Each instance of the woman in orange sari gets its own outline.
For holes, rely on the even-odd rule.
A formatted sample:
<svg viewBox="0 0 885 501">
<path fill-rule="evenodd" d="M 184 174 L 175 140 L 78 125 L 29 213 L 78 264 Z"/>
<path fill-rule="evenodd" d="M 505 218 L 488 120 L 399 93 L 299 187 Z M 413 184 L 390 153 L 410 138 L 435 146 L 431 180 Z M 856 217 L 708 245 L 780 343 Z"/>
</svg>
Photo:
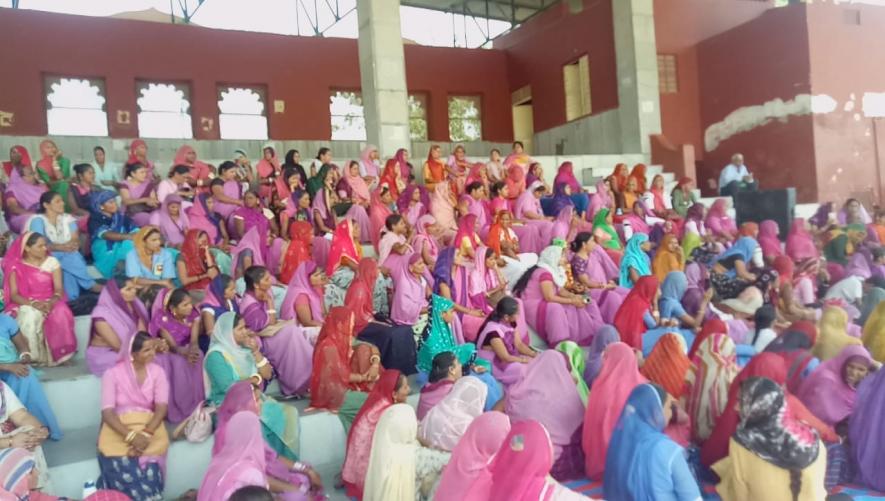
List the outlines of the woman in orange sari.
<svg viewBox="0 0 885 501">
<path fill-rule="evenodd" d="M 429 152 L 427 160 L 423 166 L 424 180 L 425 185 L 428 191 L 432 192 L 438 183 L 445 181 L 446 175 L 446 165 L 441 159 L 441 149 L 439 145 L 432 145 Z"/>
<path fill-rule="evenodd" d="M 635 177 L 637 180 L 637 193 L 642 194 L 646 192 L 648 185 L 646 175 L 647 168 L 645 164 L 636 164 L 630 174 L 631 177 Z"/>
</svg>

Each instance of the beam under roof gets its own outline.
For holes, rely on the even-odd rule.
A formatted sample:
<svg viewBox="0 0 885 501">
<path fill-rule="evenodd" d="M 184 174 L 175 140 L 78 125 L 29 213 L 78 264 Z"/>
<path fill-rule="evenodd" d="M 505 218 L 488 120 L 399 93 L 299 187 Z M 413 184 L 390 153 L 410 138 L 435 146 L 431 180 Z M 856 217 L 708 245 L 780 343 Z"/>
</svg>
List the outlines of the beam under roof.
<svg viewBox="0 0 885 501">
<path fill-rule="evenodd" d="M 530 17 L 560 0 L 401 0 L 401 5 L 434 10 L 458 14 L 464 14 L 480 18 L 485 18 L 510 22 L 515 25 L 520 24 Z"/>
</svg>

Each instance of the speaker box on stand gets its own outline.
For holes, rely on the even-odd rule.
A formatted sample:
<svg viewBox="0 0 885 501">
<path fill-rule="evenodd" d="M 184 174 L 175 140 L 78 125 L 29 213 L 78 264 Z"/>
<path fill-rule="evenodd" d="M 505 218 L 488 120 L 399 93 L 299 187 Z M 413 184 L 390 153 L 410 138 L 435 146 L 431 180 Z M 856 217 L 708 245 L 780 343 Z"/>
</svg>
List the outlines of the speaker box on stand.
<svg viewBox="0 0 885 501">
<path fill-rule="evenodd" d="M 779 228 L 779 238 L 784 241 L 793 222 L 796 197 L 795 187 L 786 189 L 755 191 L 744 191 L 737 194 L 734 199 L 735 205 L 736 221 L 739 226 L 746 222 L 754 222 L 759 223 L 769 219 L 775 221 Z"/>
</svg>

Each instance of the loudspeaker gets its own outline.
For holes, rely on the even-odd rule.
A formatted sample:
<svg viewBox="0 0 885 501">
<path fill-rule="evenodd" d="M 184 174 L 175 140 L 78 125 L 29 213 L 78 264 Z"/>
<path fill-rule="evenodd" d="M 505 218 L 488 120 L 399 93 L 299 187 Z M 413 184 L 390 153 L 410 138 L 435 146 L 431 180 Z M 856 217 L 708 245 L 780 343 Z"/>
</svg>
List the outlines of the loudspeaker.
<svg viewBox="0 0 885 501">
<path fill-rule="evenodd" d="M 734 200 L 735 204 L 736 220 L 738 225 L 748 222 L 760 223 L 768 219 L 774 220 L 779 225 L 779 238 L 784 241 L 789 231 L 793 221 L 796 196 L 795 188 L 790 187 L 785 189 L 757 191 L 742 191 L 737 194 Z"/>
</svg>

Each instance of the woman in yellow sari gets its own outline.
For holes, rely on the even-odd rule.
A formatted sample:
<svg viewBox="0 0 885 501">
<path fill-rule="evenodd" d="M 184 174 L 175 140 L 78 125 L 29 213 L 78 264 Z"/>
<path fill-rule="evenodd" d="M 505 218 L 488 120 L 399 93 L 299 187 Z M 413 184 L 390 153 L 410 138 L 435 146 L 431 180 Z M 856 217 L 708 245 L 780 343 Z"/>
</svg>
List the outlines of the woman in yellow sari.
<svg viewBox="0 0 885 501">
<path fill-rule="evenodd" d="M 863 332 L 863 343 L 870 352 L 871 356 L 878 362 L 885 362 L 885 300 L 877 305 L 864 325 Z"/>
<path fill-rule="evenodd" d="M 848 315 L 845 310 L 838 306 L 832 305 L 824 307 L 819 323 L 819 337 L 812 351 L 813 355 L 818 358 L 823 362 L 835 357 L 847 346 L 855 344 L 862 344 L 861 340 L 851 336 L 847 333 Z"/>
</svg>

